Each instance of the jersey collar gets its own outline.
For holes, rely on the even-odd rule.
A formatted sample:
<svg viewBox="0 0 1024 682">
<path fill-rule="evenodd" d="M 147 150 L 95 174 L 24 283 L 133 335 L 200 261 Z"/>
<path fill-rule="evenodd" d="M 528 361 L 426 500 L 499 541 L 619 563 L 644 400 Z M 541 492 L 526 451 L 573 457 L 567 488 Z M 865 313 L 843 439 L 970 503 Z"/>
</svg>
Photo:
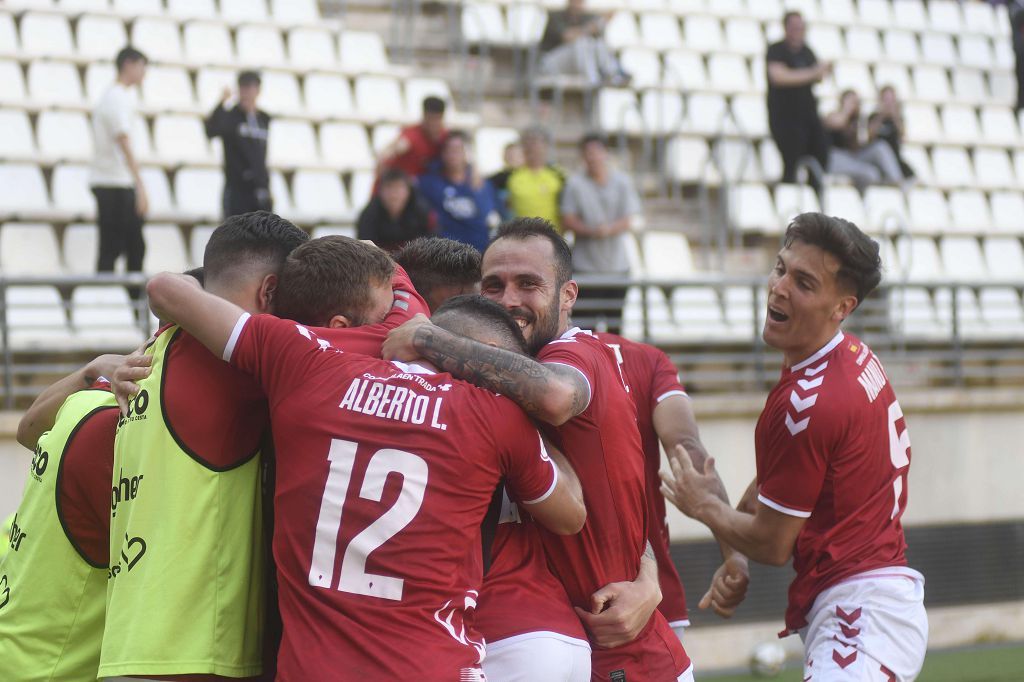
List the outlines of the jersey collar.
<svg viewBox="0 0 1024 682">
<path fill-rule="evenodd" d="M 797 372 L 816 362 L 830 353 L 843 341 L 844 335 L 842 331 L 837 331 L 836 335 L 823 347 L 806 359 L 790 367 L 790 372 Z"/>
</svg>

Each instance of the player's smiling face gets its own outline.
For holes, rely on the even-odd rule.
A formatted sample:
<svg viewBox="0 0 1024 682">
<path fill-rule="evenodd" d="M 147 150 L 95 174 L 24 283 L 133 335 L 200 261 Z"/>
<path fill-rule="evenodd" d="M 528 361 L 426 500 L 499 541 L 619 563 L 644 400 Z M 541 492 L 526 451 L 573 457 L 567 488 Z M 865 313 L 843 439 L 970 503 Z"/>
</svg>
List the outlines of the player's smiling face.
<svg viewBox="0 0 1024 682">
<path fill-rule="evenodd" d="M 558 288 L 554 259 L 553 245 L 546 239 L 537 237 L 525 239 L 499 239 L 488 248 L 483 258 L 482 271 L 481 294 L 507 308 L 522 330 L 531 354 L 535 354 L 546 344 L 557 337 L 567 323 L 568 313 L 575 301 L 574 286 L 571 282 Z M 565 307 L 566 293 L 571 293 L 572 301 Z"/>
<path fill-rule="evenodd" d="M 812 355 L 834 336 L 841 321 L 850 314 L 856 305 L 856 298 L 842 288 L 837 277 L 840 267 L 839 259 L 819 247 L 795 240 L 779 252 L 775 267 L 769 277 L 767 315 L 762 336 L 767 344 L 782 351 L 787 365 L 793 365 Z"/>
</svg>

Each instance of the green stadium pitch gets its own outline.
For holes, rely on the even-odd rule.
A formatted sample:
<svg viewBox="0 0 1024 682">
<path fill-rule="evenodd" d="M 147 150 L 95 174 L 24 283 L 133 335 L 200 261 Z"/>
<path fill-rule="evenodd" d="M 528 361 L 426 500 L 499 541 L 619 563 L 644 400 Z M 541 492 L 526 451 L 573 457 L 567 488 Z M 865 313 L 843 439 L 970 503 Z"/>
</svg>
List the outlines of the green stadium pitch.
<svg viewBox="0 0 1024 682">
<path fill-rule="evenodd" d="M 929 652 L 917 682 L 1021 682 L 1024 678 L 1024 645 L 1018 643 L 1013 645 L 986 646 L 943 651 Z M 788 666 L 778 677 L 770 678 L 758 677 L 750 674 L 730 675 L 700 675 L 700 679 L 710 682 L 762 682 L 767 679 L 779 682 L 802 682 L 802 670 L 798 667 Z"/>
</svg>

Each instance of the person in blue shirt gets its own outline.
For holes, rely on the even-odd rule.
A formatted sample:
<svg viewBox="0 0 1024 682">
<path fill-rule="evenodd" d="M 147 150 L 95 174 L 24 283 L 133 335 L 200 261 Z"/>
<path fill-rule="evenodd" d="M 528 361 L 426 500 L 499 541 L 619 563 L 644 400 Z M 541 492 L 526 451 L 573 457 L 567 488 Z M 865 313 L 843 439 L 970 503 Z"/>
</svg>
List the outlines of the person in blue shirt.
<svg viewBox="0 0 1024 682">
<path fill-rule="evenodd" d="M 491 183 L 476 176 L 468 162 L 467 155 L 468 136 L 460 131 L 451 131 L 441 147 L 439 159 L 431 165 L 427 173 L 419 177 L 418 188 L 422 196 L 436 212 L 440 236 L 471 245 L 483 252 L 490 240 L 490 232 L 500 221 L 498 199 Z"/>
</svg>

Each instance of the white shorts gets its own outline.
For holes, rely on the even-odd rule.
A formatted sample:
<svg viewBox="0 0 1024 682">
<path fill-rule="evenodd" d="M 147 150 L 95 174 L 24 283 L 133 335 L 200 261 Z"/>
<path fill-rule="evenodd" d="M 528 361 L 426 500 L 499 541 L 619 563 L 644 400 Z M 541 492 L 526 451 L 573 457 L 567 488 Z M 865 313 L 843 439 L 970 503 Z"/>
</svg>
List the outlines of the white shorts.
<svg viewBox="0 0 1024 682">
<path fill-rule="evenodd" d="M 561 636 L 555 633 L 526 633 L 487 644 L 486 655 L 482 664 L 488 682 L 536 682 L 541 679 L 547 682 L 589 682 L 591 678 L 591 650 L 589 644 L 581 640 Z"/>
<path fill-rule="evenodd" d="M 923 603 L 924 579 L 917 571 L 900 566 L 866 572 L 852 577 L 821 592 L 807 616 L 808 626 L 799 632 L 806 647 L 804 675 L 806 681 L 911 682 L 919 673 L 924 661 L 928 636 L 928 622 Z"/>
</svg>

